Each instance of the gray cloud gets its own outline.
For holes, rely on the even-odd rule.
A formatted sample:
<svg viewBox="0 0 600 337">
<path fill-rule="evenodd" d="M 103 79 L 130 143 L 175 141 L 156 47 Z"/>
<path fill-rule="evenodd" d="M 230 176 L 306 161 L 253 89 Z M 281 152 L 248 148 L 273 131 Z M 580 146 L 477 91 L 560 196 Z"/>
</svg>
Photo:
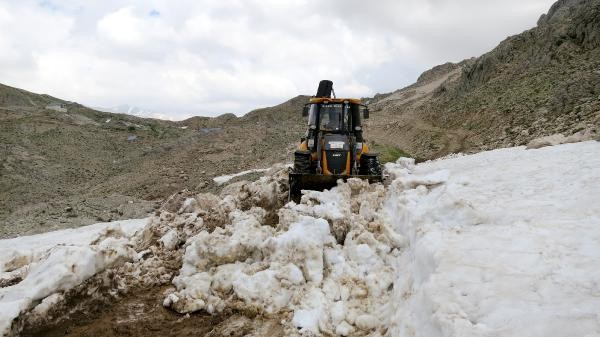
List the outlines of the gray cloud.
<svg viewBox="0 0 600 337">
<path fill-rule="evenodd" d="M 318 80 L 324 78 L 333 79 L 339 95 L 364 96 L 396 89 L 414 81 L 420 72 L 436 64 L 477 56 L 493 47 L 505 37 L 533 27 L 539 15 L 550 7 L 552 0 L 501 1 L 463 0 L 413 0 L 368 2 L 356 0 L 336 0 L 325 2 L 310 0 L 185 1 L 147 0 L 93 2 L 82 0 L 43 1 L 16 1 L 0 2 L 0 82 L 94 106 L 108 107 L 126 103 L 162 113 L 169 118 L 179 119 L 193 115 L 215 115 L 228 112 L 241 114 L 261 106 L 275 104 L 295 95 L 312 93 Z"/>
</svg>

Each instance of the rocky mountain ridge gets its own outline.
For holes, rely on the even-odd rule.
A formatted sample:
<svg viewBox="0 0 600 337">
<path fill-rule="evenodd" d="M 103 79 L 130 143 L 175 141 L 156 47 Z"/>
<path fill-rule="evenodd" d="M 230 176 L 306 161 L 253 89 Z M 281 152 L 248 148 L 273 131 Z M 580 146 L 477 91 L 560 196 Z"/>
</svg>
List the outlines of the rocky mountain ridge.
<svg viewBox="0 0 600 337">
<path fill-rule="evenodd" d="M 600 0 L 562 0 L 555 3 L 547 14 L 541 16 L 537 27 L 507 38 L 491 51 L 477 58 L 466 60 L 455 65 L 447 64 L 435 68 L 421 76 L 415 85 L 423 87 L 435 83 L 426 96 L 417 105 L 409 100 L 394 100 L 392 104 L 384 104 L 382 99 L 374 101 L 403 127 L 409 129 L 419 122 L 468 135 L 460 151 L 475 151 L 524 144 L 537 137 L 555 133 L 570 134 L 581 131 L 597 134 L 600 123 L 600 14 Z M 428 157 L 431 152 L 426 146 L 431 146 L 435 152 L 437 135 L 430 135 L 433 141 L 425 146 L 416 144 L 403 144 L 410 152 Z M 416 113 L 418 122 L 413 123 L 411 118 L 405 118 L 412 112 Z M 401 90 L 405 95 L 413 91 L 414 85 Z M 439 81 L 447 76 L 441 83 L 431 82 L 432 72 Z M 422 141 L 422 134 L 414 136 Z"/>
<path fill-rule="evenodd" d="M 144 216 L 158 207 L 164 199 L 181 190 L 216 189 L 212 177 L 284 161 L 294 145 L 291 140 L 298 138 L 302 131 L 301 115 L 294 116 L 301 97 L 276 107 L 255 110 L 241 118 L 226 114 L 215 118 L 196 117 L 180 122 L 175 122 L 97 111 L 78 104 L 6 86 L 0 86 L 0 208 L 0 237 L 4 237 L 104 221 Z M 279 119 L 285 112 L 288 116 L 283 124 Z"/>
</svg>

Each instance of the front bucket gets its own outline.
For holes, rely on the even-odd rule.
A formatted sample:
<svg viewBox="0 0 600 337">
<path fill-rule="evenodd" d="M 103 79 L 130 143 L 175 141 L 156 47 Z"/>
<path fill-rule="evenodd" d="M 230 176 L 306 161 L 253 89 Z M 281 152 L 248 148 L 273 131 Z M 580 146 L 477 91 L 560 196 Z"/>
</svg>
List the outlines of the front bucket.
<svg viewBox="0 0 600 337">
<path fill-rule="evenodd" d="M 289 175 L 289 194 L 290 200 L 298 201 L 300 199 L 302 190 L 311 190 L 322 191 L 326 189 L 330 189 L 336 186 L 339 179 L 345 181 L 350 178 L 357 178 L 367 180 L 372 183 L 382 182 L 382 176 L 362 175 L 335 175 L 313 174 L 306 174 L 290 172 Z"/>
</svg>

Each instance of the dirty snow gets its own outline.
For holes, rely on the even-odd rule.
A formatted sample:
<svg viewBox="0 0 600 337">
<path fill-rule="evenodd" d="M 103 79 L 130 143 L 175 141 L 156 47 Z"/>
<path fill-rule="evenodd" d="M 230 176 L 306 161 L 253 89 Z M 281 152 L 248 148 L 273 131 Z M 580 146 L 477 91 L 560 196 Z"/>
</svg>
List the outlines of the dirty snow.
<svg viewBox="0 0 600 337">
<path fill-rule="evenodd" d="M 286 167 L 273 168 L 255 182 L 239 182 L 226 186 L 219 196 L 210 194 L 184 195 L 170 201 L 163 212 L 147 221 L 108 230 L 99 225 L 96 234 L 86 231 L 64 235 L 57 231 L 40 236 L 0 241 L 1 276 L 18 280 L 14 273 L 22 273 L 24 280 L 0 289 L 0 311 L 4 332 L 20 311 L 44 312 L 63 299 L 61 292 L 97 272 L 120 264 L 127 266 L 119 271 L 153 284 L 171 283 L 172 288 L 157 294 L 165 306 L 182 313 L 235 311 L 261 314 L 282 323 L 287 335 L 454 336 L 600 336 L 600 144 L 592 141 L 527 150 L 523 147 L 496 150 L 467 156 L 456 156 L 416 165 L 406 157 L 386 166 L 392 180 L 388 187 L 353 179 L 325 192 L 306 191 L 299 203 L 286 203 Z M 62 237 L 78 239 L 61 241 Z"/>
<path fill-rule="evenodd" d="M 547 146 L 551 146 L 568 143 L 574 143 L 592 140 L 598 137 L 595 128 L 587 128 L 571 135 L 566 137 L 560 133 L 533 139 L 527 144 L 526 149 L 538 149 Z"/>
<path fill-rule="evenodd" d="M 301 204 L 290 203 L 279 210 L 279 223 L 273 227 L 264 225 L 266 213 L 262 208 L 251 208 L 247 211 L 235 210 L 229 214 L 230 223 L 211 232 L 203 231 L 188 239 L 180 275 L 174 278 L 175 291 L 165 298 L 164 304 L 182 313 L 204 310 L 210 313 L 219 312 L 239 301 L 267 314 L 290 313 L 292 328 L 316 334 L 338 332 L 347 334 L 357 329 L 369 331 L 381 326 L 379 310 L 385 306 L 395 273 L 389 265 L 398 254 L 404 241 L 383 224 L 375 211 L 383 200 L 386 191 L 382 185 L 374 185 L 355 179 L 331 191 L 306 193 Z M 337 229 L 339 233 L 336 237 L 332 231 Z"/>
<path fill-rule="evenodd" d="M 20 313 L 29 309 L 39 300 L 45 299 L 35 310 L 42 311 L 47 309 L 59 294 L 59 292 L 74 287 L 95 274 L 121 261 L 132 260 L 136 257 L 135 251 L 131 249 L 130 239 L 145 227 L 149 219 L 136 219 L 109 223 L 101 223 L 74 229 L 69 229 L 11 239 L 0 240 L 0 281 L 3 286 L 0 290 L 0 335 L 8 333 L 12 322 Z"/>
</svg>

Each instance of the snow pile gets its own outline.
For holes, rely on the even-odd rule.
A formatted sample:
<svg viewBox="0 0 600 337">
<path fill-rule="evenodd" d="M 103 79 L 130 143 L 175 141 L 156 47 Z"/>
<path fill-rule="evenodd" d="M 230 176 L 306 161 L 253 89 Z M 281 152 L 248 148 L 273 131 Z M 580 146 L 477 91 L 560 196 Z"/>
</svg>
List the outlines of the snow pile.
<svg viewBox="0 0 600 337">
<path fill-rule="evenodd" d="M 598 336 L 600 331 L 600 201 L 600 146 L 596 141 L 525 151 L 523 147 L 497 150 L 466 156 L 414 165 L 390 165 L 397 178 L 390 188 L 391 194 L 385 205 L 393 221 L 395 230 L 409 238 L 410 246 L 397 262 L 404 272 L 397 275 L 390 301 L 395 308 L 388 334 L 396 336 Z M 420 179 L 424 183 L 414 187 L 414 181 Z"/>
<path fill-rule="evenodd" d="M 71 229 L 12 239 L 0 240 L 0 305 L 0 334 L 5 335 L 11 327 L 12 321 L 25 311 L 32 308 L 38 301 L 44 299 L 34 310 L 41 312 L 48 309 L 60 296 L 59 292 L 70 289 L 99 272 L 122 262 L 136 258 L 136 253 L 132 248 L 131 240 L 146 226 L 147 218 L 109 223 L 103 223 L 76 229 Z"/>
<path fill-rule="evenodd" d="M 278 210 L 278 224 L 265 225 L 267 212 L 264 208 L 254 207 L 244 210 L 237 208 L 229 212 L 227 224 L 210 232 L 205 229 L 187 240 L 181 273 L 172 281 L 176 289 L 165 298 L 164 304 L 182 313 L 204 310 L 211 313 L 223 311 L 227 307 L 248 309 L 252 308 L 268 315 L 276 314 L 291 318 L 291 324 L 302 331 L 346 335 L 356 330 L 374 330 L 382 325 L 380 312 L 385 308 L 395 271 L 388 265 L 406 241 L 380 220 L 377 209 L 384 199 L 385 191 L 382 185 L 371 185 L 356 178 L 329 191 L 321 192 L 311 191 L 304 195 L 300 204 L 290 203 Z M 218 204 L 237 203 L 237 198 L 224 197 Z M 180 217 L 189 217 L 188 213 L 181 213 Z M 257 188 L 265 184 L 253 184 Z"/>
</svg>

